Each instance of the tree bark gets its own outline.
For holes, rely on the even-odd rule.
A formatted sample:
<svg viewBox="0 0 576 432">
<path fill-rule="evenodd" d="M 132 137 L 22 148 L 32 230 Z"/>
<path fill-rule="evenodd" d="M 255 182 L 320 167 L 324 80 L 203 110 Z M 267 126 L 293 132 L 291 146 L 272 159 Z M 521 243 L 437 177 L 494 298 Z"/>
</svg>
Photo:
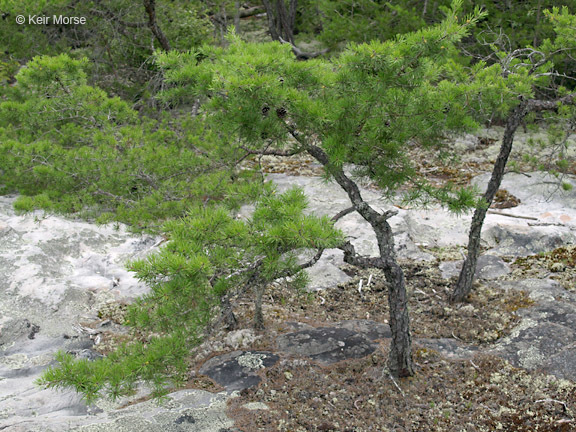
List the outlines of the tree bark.
<svg viewBox="0 0 576 432">
<path fill-rule="evenodd" d="M 235 32 L 238 36 L 240 33 L 240 2 L 239 0 L 235 0 L 235 9 L 234 22 Z"/>
<path fill-rule="evenodd" d="M 156 0 L 144 0 L 144 4 L 145 10 L 148 16 L 148 26 L 160 44 L 163 50 L 170 52 L 171 48 L 168 40 L 162 31 L 158 24 L 156 14 Z"/>
<path fill-rule="evenodd" d="M 329 157 L 322 148 L 308 143 L 292 124 L 285 121 L 286 128 L 291 136 L 313 157 L 324 166 L 327 171 L 347 194 L 355 211 L 359 213 L 372 227 L 376 235 L 379 248 L 380 256 L 375 258 L 368 258 L 359 256 L 351 243 L 347 242 L 340 247 L 344 252 L 344 259 L 347 263 L 364 267 L 373 267 L 383 269 L 388 285 L 388 299 L 390 311 L 390 325 L 392 338 L 388 362 L 388 366 L 392 375 L 399 377 L 408 377 L 414 374 L 412 355 L 408 299 L 403 271 L 396 261 L 392 228 L 387 220 L 398 212 L 392 210 L 380 213 L 374 209 L 363 199 L 357 184 L 344 173 L 343 169 L 330 163 Z M 351 209 L 346 209 L 334 217 L 339 218 L 351 212 Z"/>
<path fill-rule="evenodd" d="M 256 281 L 254 286 L 255 294 L 255 308 L 254 313 L 253 326 L 255 330 L 264 330 L 265 326 L 264 322 L 264 318 L 262 308 L 263 296 L 265 289 L 265 284 L 260 281 Z"/>
<path fill-rule="evenodd" d="M 266 10 L 267 17 L 270 34 L 272 39 L 278 41 L 282 38 L 294 45 L 294 30 L 297 4 L 297 0 L 289 0 L 288 10 L 284 0 L 263 0 L 263 4 Z"/>
<path fill-rule="evenodd" d="M 458 281 L 454 290 L 451 295 L 450 300 L 453 302 L 460 302 L 464 301 L 471 291 L 479 252 L 481 237 L 481 232 L 486 214 L 501 184 L 504 175 L 504 171 L 512 148 L 515 132 L 528 112 L 526 103 L 524 101 L 512 111 L 507 120 L 506 126 L 499 153 L 496 161 L 486 190 L 482 198 L 483 205 L 476 208 L 472 220 L 469 236 L 467 255 L 460 273 Z"/>
<path fill-rule="evenodd" d="M 221 300 L 221 306 L 222 314 L 221 318 L 224 326 L 227 330 L 232 331 L 238 329 L 238 322 L 236 317 L 231 306 L 229 297 L 226 295 L 224 295 Z"/>
<path fill-rule="evenodd" d="M 546 111 L 555 111 L 562 103 L 573 103 L 575 98 L 576 94 L 570 94 L 559 99 L 549 101 L 537 100 L 522 101 L 510 114 L 507 119 L 506 126 L 499 153 L 496 161 L 486 190 L 483 196 L 484 205 L 477 208 L 474 213 L 469 234 L 468 251 L 455 288 L 450 297 L 450 302 L 463 302 L 470 293 L 474 279 L 479 252 L 482 228 L 486 214 L 501 184 L 506 166 L 513 144 L 515 133 L 525 117 L 529 112 Z"/>
<path fill-rule="evenodd" d="M 388 284 L 388 298 L 390 313 L 390 325 L 392 338 L 388 362 L 388 367 L 393 375 L 399 377 L 408 377 L 414 374 L 412 358 L 410 326 L 407 295 L 404 274 L 397 262 L 394 247 L 393 231 L 387 220 L 396 212 L 390 211 L 381 214 L 365 202 L 356 183 L 346 176 L 342 168 L 332 166 L 326 153 L 318 146 L 307 146 L 308 153 L 325 166 L 332 176 L 347 194 L 356 211 L 371 225 L 376 235 L 380 254 L 379 258 L 365 258 L 357 255 L 352 244 L 348 242 L 343 246 L 345 262 L 364 267 L 375 267 L 383 270 Z"/>
<path fill-rule="evenodd" d="M 425 18 L 426 16 L 428 4 L 428 0 L 424 0 L 423 4 L 422 17 Z"/>
</svg>

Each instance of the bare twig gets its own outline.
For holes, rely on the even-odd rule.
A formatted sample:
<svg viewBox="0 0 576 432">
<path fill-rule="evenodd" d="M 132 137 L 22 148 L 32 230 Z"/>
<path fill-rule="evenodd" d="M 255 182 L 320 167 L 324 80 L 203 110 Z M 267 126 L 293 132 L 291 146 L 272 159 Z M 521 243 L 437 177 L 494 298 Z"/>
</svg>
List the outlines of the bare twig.
<svg viewBox="0 0 576 432">
<path fill-rule="evenodd" d="M 538 221 L 539 220 L 538 218 L 526 216 L 516 215 L 511 214 L 497 211 L 489 210 L 488 213 L 507 217 L 523 219 L 534 220 Z"/>
<path fill-rule="evenodd" d="M 331 220 L 335 222 L 342 218 L 343 217 L 355 211 L 356 210 L 355 207 L 350 207 L 341 211 L 331 218 Z"/>
<path fill-rule="evenodd" d="M 392 374 L 389 373 L 388 375 L 391 380 L 395 386 L 399 391 L 404 398 L 405 396 L 405 394 L 396 381 L 392 375 Z"/>
<path fill-rule="evenodd" d="M 536 400 L 535 403 L 555 403 L 560 404 L 563 406 L 563 410 L 565 413 L 568 409 L 567 406 L 565 402 L 554 399 L 539 399 L 541 400 Z"/>
</svg>

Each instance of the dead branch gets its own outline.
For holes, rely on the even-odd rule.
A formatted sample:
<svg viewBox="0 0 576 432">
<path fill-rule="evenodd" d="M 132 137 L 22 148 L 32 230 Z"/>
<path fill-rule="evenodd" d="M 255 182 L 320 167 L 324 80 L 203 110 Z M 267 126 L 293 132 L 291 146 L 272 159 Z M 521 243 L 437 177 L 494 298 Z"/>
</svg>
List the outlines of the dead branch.
<svg viewBox="0 0 576 432">
<path fill-rule="evenodd" d="M 526 219 L 530 220 L 534 220 L 538 221 L 539 220 L 538 218 L 526 216 L 516 215 L 511 214 L 497 211 L 492 210 L 488 210 L 488 213 L 497 215 L 504 216 L 512 218 Z"/>
<path fill-rule="evenodd" d="M 320 51 L 309 53 L 303 51 L 294 44 L 279 37 L 279 41 L 284 44 L 290 44 L 292 48 L 294 54 L 298 60 L 306 60 L 318 57 L 325 54 L 329 52 L 328 48 Z"/>
</svg>

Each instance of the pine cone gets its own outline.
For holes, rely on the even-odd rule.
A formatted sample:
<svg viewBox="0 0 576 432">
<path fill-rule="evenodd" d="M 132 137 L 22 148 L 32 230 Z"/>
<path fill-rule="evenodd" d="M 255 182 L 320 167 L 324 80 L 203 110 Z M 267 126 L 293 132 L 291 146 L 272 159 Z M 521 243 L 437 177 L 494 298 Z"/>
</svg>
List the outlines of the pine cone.
<svg viewBox="0 0 576 432">
<path fill-rule="evenodd" d="M 278 118 L 282 119 L 286 117 L 287 113 L 286 109 L 283 107 L 281 107 L 276 109 L 276 113 L 278 117 Z"/>
</svg>

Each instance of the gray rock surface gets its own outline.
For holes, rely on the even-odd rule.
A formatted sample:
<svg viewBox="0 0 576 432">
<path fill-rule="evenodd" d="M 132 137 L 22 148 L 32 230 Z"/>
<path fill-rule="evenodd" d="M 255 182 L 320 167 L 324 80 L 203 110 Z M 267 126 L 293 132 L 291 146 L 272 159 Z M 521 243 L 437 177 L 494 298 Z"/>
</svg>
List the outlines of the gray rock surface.
<svg viewBox="0 0 576 432">
<path fill-rule="evenodd" d="M 565 231 L 554 226 L 543 226 L 536 228 L 528 226 L 517 226 L 505 224 L 499 224 L 488 228 L 484 232 L 484 238 L 487 244 L 492 246 L 491 254 L 514 256 L 525 256 L 532 255 L 552 250 L 565 244 L 573 244 L 575 238 L 573 234 Z"/>
<path fill-rule="evenodd" d="M 228 391 L 240 390 L 255 386 L 262 380 L 256 373 L 261 369 L 272 366 L 279 360 L 279 356 L 270 352 L 256 351 L 236 351 L 214 357 L 205 362 L 198 372 L 209 377 L 222 386 Z"/>
<path fill-rule="evenodd" d="M 502 256 L 506 255 L 523 256 L 550 250 L 561 245 L 576 243 L 576 187 L 571 191 L 565 191 L 559 188 L 557 179 L 538 173 L 523 175 L 510 173 L 505 176 L 502 187 L 521 199 L 521 204 L 513 208 L 488 213 L 482 235 L 482 245 L 490 249 L 489 255 Z M 432 260 L 433 256 L 420 250 L 419 246 L 440 247 L 467 245 L 469 227 L 472 213 L 456 216 L 439 207 L 431 207 L 427 209 L 411 209 L 401 208 L 384 199 L 374 190 L 362 189 L 363 197 L 376 208 L 384 211 L 393 209 L 398 212 L 390 221 L 395 234 L 396 250 L 399 257 L 417 260 Z M 310 198 L 309 211 L 318 214 L 333 216 L 350 205 L 348 197 L 337 184 L 326 182 L 319 178 L 301 176 L 297 177 L 283 174 L 269 174 L 268 178 L 276 184 L 280 193 L 295 185 L 302 188 Z M 343 260 L 341 250 L 328 250 L 316 266 L 309 270 L 312 289 L 324 289 L 338 283 L 348 282 L 349 277 L 340 270 Z M 374 234 L 369 224 L 354 212 L 341 219 L 335 226 L 341 229 L 354 245 L 359 253 L 369 256 L 376 256 L 378 252 Z M 492 261 L 492 265 L 487 265 L 481 276 L 485 278 L 495 277 L 508 271 L 505 263 Z M 483 190 L 489 178 L 487 173 L 474 178 L 473 184 Z M 564 180 L 576 185 L 576 180 L 568 178 Z"/>
<path fill-rule="evenodd" d="M 329 327 L 315 328 L 307 324 L 294 322 L 287 323 L 289 327 L 296 330 L 280 335 L 277 340 L 277 350 L 293 356 L 314 360 L 322 364 L 329 364 L 344 360 L 363 357 L 374 352 L 377 346 L 373 341 L 391 337 L 389 325 L 367 320 L 346 320 Z M 240 390 L 253 387 L 259 384 L 261 380 L 258 370 L 273 366 L 281 358 L 275 353 L 259 351 L 235 351 L 213 357 L 206 361 L 198 372 L 209 377 L 229 391 Z"/>
<path fill-rule="evenodd" d="M 355 319 L 357 320 L 346 320 L 335 324 L 334 327 L 347 329 L 358 333 L 364 336 L 370 340 L 375 341 L 391 337 L 391 333 L 389 325 L 368 320 Z"/>
<path fill-rule="evenodd" d="M 161 432 L 232 432 L 233 423 L 225 414 L 226 402 L 229 396 L 225 394 L 215 394 L 199 390 L 183 390 L 169 394 L 169 400 L 159 405 L 154 401 L 146 401 L 117 410 L 110 410 L 107 421 L 102 422 L 101 419 L 96 419 L 92 424 L 71 428 L 70 432 Z"/>
<path fill-rule="evenodd" d="M 576 294 L 567 291 L 553 281 L 528 279 L 523 281 L 507 282 L 499 284 L 503 288 L 528 292 L 531 299 L 535 302 L 533 306 L 517 311 L 521 317 L 520 323 L 515 327 L 510 335 L 500 340 L 490 352 L 498 355 L 510 361 L 513 365 L 531 370 L 541 370 L 559 377 L 572 380 L 576 380 L 576 355 Z"/>
<path fill-rule="evenodd" d="M 481 255 L 478 259 L 475 275 L 476 278 L 487 280 L 494 279 L 507 274 L 511 271 L 508 265 L 499 257 L 492 255 Z M 463 263 L 463 259 L 458 261 L 450 261 L 442 262 L 439 266 L 443 278 L 448 279 L 459 275 Z"/>
<path fill-rule="evenodd" d="M 0 430 L 14 432 L 54 432 L 75 430 L 98 431 L 218 431 L 232 425 L 223 412 L 222 397 L 199 391 L 191 391 L 171 395 L 174 407 L 153 408 L 151 402 L 118 410 L 119 404 L 112 405 L 100 402 L 101 406 L 87 406 L 79 395 L 70 390 L 58 391 L 38 387 L 34 382 L 45 368 L 54 363 L 54 352 L 61 349 L 85 358 L 93 358 L 98 355 L 92 350 L 95 341 L 79 330 L 78 323 L 95 319 L 98 309 L 110 302 L 131 299 L 146 292 L 146 287 L 140 284 L 125 268 L 126 260 L 139 257 L 151 250 L 156 242 L 154 238 L 131 235 L 125 231 L 54 216 L 47 216 L 40 212 L 23 216 L 16 215 L 12 206 L 13 198 L 0 196 Z M 174 423 L 179 417 L 195 410 L 195 423 L 186 422 Z"/>
<path fill-rule="evenodd" d="M 473 358 L 472 357 L 479 352 L 478 347 L 474 346 L 468 345 L 455 339 L 440 338 L 436 339 L 428 338 L 419 338 L 414 341 L 414 347 L 420 347 L 434 350 L 448 358 L 458 360 Z"/>
<path fill-rule="evenodd" d="M 368 355 L 375 351 L 378 345 L 361 333 L 342 327 L 319 327 L 321 328 L 307 329 L 296 332 L 280 335 L 277 339 L 276 347 L 278 351 L 297 356 L 307 357 L 320 363 L 329 364 L 348 359 L 355 358 L 360 358 Z"/>
</svg>

